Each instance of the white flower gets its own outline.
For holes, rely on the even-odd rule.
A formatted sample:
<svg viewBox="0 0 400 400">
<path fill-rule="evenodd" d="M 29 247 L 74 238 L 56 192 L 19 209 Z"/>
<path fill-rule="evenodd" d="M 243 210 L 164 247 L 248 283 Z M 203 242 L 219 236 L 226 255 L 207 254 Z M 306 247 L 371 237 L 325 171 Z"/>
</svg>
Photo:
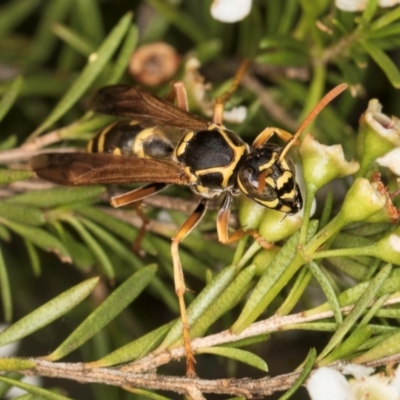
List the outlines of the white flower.
<svg viewBox="0 0 400 400">
<path fill-rule="evenodd" d="M 382 137 L 395 146 L 400 146 L 400 120 L 395 117 L 390 117 L 382 113 L 382 106 L 377 99 L 371 99 L 369 102 L 368 107 L 365 114 L 365 119 L 372 129 L 378 133 Z"/>
<path fill-rule="evenodd" d="M 247 116 L 247 108 L 244 106 L 237 106 L 239 107 L 235 107 L 230 110 L 226 111 L 224 111 L 223 117 L 225 121 L 236 124 L 243 123 Z"/>
<path fill-rule="evenodd" d="M 228 23 L 232 23 L 237 22 L 243 19 L 250 13 L 252 2 L 252 0 L 214 0 L 211 6 L 211 14 L 213 18 L 219 21 Z"/>
<path fill-rule="evenodd" d="M 371 368 L 368 368 L 357 365 L 348 364 L 342 369 L 343 375 L 340 371 L 326 367 L 317 369 L 311 376 L 307 383 L 307 389 L 312 400 L 384 400 L 400 400 L 400 367 L 396 371 L 394 377 L 388 376 L 381 373 L 371 375 L 375 371 Z M 354 376 L 355 379 L 351 379 L 347 381 L 343 374 Z"/>
<path fill-rule="evenodd" d="M 336 0 L 335 3 L 337 8 L 338 8 L 344 11 L 353 12 L 362 11 L 366 8 L 368 0 Z M 395 6 L 395 5 L 400 3 L 400 0 L 380 0 L 378 5 L 381 7 L 390 7 Z"/>
<path fill-rule="evenodd" d="M 350 385 L 344 376 L 336 370 L 327 367 L 323 367 L 316 370 L 311 376 L 306 385 L 307 389 L 312 400 L 355 400 L 355 398 L 351 391 Z"/>
<path fill-rule="evenodd" d="M 389 168 L 394 174 L 400 177 L 400 147 L 397 147 L 384 155 L 384 156 L 377 158 L 376 160 L 379 165 L 382 166 Z"/>
</svg>

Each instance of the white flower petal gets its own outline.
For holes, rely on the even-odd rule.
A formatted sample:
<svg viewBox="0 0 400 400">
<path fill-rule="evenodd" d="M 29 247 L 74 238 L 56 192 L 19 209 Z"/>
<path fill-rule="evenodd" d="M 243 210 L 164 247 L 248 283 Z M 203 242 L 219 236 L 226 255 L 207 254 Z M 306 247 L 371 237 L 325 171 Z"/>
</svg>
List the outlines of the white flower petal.
<svg viewBox="0 0 400 400">
<path fill-rule="evenodd" d="M 365 9 L 367 1 L 365 0 L 336 0 L 335 3 L 336 7 L 340 9 L 340 10 L 352 12 L 361 11 Z"/>
<path fill-rule="evenodd" d="M 213 18 L 222 22 L 231 23 L 237 22 L 245 18 L 250 12 L 251 8 L 252 0 L 214 0 L 211 6 L 211 14 Z"/>
<path fill-rule="evenodd" d="M 380 0 L 379 2 L 379 6 L 382 7 L 390 7 L 395 6 L 395 5 L 400 3 L 400 1 L 398 0 Z"/>
<path fill-rule="evenodd" d="M 400 147 L 398 147 L 383 156 L 376 159 L 377 163 L 382 166 L 389 168 L 395 175 L 400 176 Z"/>
<path fill-rule="evenodd" d="M 391 379 L 390 385 L 397 393 L 397 394 L 400 399 L 400 367 L 397 367 L 396 372 L 395 370 L 395 375 L 392 380 Z"/>
<path fill-rule="evenodd" d="M 400 146 L 400 120 L 395 117 L 390 117 L 382 113 L 382 106 L 377 99 L 373 99 L 369 101 L 367 110 L 365 114 L 365 120 L 371 127 L 375 131 L 382 137 L 396 146 Z"/>
<path fill-rule="evenodd" d="M 321 367 L 315 371 L 307 382 L 307 389 L 312 400 L 353 400 L 355 399 L 351 391 L 351 388 L 345 377 L 339 372 L 333 369 L 325 367 Z"/>
<path fill-rule="evenodd" d="M 400 236 L 398 236 L 394 234 L 391 234 L 389 238 L 389 244 L 392 248 L 395 251 L 400 253 Z"/>
<path fill-rule="evenodd" d="M 239 107 L 235 107 L 230 110 L 226 111 L 224 111 L 223 117 L 224 121 L 237 124 L 241 123 L 246 119 L 247 115 L 247 108 L 244 106 L 237 106 Z"/>
<path fill-rule="evenodd" d="M 348 375 L 352 375 L 354 378 L 359 379 L 367 377 L 374 373 L 374 368 L 362 366 L 363 365 L 351 364 L 346 364 L 342 369 L 342 373 Z"/>
<path fill-rule="evenodd" d="M 354 394 L 356 397 L 356 399 L 381 400 L 399 400 L 395 388 L 389 385 L 390 378 L 382 374 L 376 374 L 369 377 L 363 379 L 357 380 L 352 380 L 349 382 Z"/>
<path fill-rule="evenodd" d="M 363 11 L 366 7 L 367 3 L 367 0 L 336 0 L 335 3 L 336 7 L 344 11 L 353 12 Z M 400 0 L 380 0 L 378 5 L 381 7 L 390 7 L 395 6 L 395 5 L 400 3 Z"/>
</svg>

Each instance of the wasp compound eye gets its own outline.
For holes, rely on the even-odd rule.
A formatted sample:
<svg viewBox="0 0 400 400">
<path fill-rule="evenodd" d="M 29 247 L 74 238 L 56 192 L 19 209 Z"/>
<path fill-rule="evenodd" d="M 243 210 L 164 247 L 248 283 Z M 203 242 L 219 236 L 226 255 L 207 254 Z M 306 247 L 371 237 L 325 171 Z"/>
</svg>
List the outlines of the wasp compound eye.
<svg viewBox="0 0 400 400">
<path fill-rule="evenodd" d="M 237 182 L 240 189 L 247 197 L 266 207 L 288 213 L 297 213 L 302 207 L 302 200 L 298 185 L 295 180 L 295 170 L 293 162 L 289 157 L 279 160 L 279 156 L 282 148 L 273 144 L 266 144 L 253 151 L 246 157 L 239 170 L 237 177 Z"/>
</svg>

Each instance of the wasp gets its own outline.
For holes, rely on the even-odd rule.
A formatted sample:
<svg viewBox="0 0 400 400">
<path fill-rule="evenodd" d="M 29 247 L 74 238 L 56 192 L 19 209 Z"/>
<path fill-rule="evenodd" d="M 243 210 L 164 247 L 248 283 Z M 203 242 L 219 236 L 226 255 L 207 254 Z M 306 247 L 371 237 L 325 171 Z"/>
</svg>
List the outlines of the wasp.
<svg viewBox="0 0 400 400">
<path fill-rule="evenodd" d="M 191 345 L 184 295 L 186 290 L 179 254 L 179 244 L 199 223 L 206 211 L 208 202 L 218 196 L 224 195 L 216 223 L 219 242 L 229 243 L 246 234 L 244 230 L 228 236 L 228 220 L 233 197 L 241 193 L 263 206 L 291 214 L 296 213 L 302 208 L 302 198 L 295 176 L 294 163 L 287 154 L 291 146 L 298 143 L 298 138 L 306 126 L 329 102 L 348 86 L 340 84 L 323 98 L 294 135 L 277 128 L 266 128 L 249 147 L 237 134 L 223 126 L 223 114 L 224 102 L 234 89 L 244 72 L 243 65 L 236 75 L 232 89 L 216 101 L 213 118 L 211 122 L 189 112 L 185 88 L 181 82 L 174 83 L 174 96 L 177 104 L 156 97 L 139 87 L 123 85 L 114 85 L 100 89 L 92 100 L 91 107 L 95 112 L 126 118 L 115 122 L 100 132 L 88 143 L 88 153 L 48 153 L 34 157 L 31 162 L 32 168 L 40 178 L 64 185 L 112 184 L 125 183 L 148 183 L 146 185 L 127 193 L 111 198 L 111 204 L 115 207 L 139 201 L 160 191 L 172 184 L 187 185 L 201 197 L 197 207 L 172 238 L 171 251 L 173 264 L 175 289 L 179 301 L 187 363 L 187 375 L 194 375 L 194 355 Z M 267 142 L 274 133 L 288 143 L 283 147 Z"/>
</svg>

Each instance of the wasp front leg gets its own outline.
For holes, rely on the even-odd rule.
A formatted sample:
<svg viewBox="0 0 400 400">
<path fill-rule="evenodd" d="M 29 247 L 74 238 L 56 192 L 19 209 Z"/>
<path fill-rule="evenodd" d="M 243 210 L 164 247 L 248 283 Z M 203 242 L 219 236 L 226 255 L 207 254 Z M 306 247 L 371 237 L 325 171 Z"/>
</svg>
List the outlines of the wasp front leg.
<svg viewBox="0 0 400 400">
<path fill-rule="evenodd" d="M 230 236 L 228 233 L 228 223 L 230 212 L 232 200 L 232 194 L 227 194 L 221 206 L 217 219 L 217 228 L 218 238 L 221 243 L 226 244 L 234 243 L 243 237 L 249 235 L 253 237 L 263 248 L 268 249 L 274 246 L 272 244 L 267 242 L 260 234 L 257 230 L 253 229 L 244 229 L 240 228 L 234 232 Z"/>
<path fill-rule="evenodd" d="M 208 199 L 202 198 L 195 210 L 179 229 L 172 239 L 171 251 L 173 263 L 174 273 L 175 290 L 178 297 L 181 316 L 183 335 L 184 344 L 186 355 L 186 372 L 187 376 L 195 376 L 195 370 L 194 365 L 195 363 L 195 359 L 193 350 L 191 346 L 191 342 L 189 330 L 189 325 L 184 298 L 184 295 L 187 290 L 184 279 L 183 271 L 179 255 L 179 245 L 184 239 L 197 225 L 205 214 L 208 202 Z"/>
<path fill-rule="evenodd" d="M 287 143 L 293 140 L 293 135 L 290 133 L 286 131 L 279 128 L 273 127 L 269 127 L 265 129 L 256 137 L 252 145 L 254 149 L 259 147 L 263 145 L 275 134 L 281 139 L 285 142 Z M 300 142 L 297 139 L 295 144 L 299 146 Z"/>
</svg>

